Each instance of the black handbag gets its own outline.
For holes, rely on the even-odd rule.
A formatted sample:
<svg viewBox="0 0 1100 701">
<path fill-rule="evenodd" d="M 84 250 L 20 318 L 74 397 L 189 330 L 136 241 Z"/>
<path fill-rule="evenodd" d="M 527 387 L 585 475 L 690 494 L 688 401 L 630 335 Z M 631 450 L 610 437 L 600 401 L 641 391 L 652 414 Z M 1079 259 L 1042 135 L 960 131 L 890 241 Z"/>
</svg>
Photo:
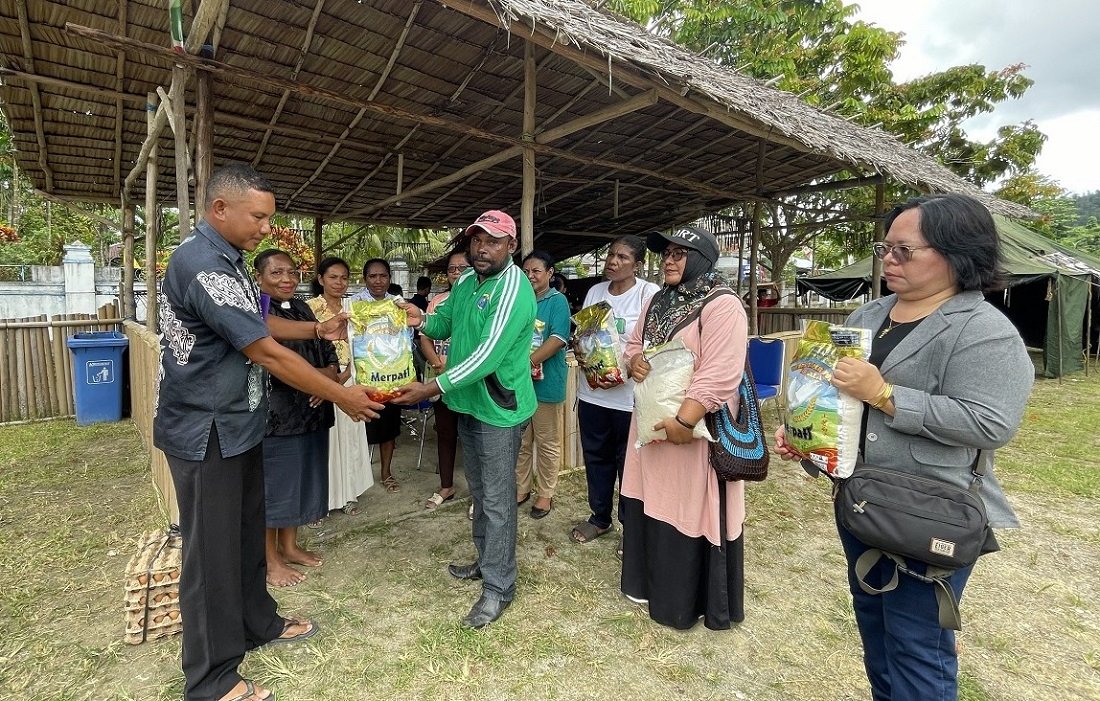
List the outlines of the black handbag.
<svg viewBox="0 0 1100 701">
<path fill-rule="evenodd" d="M 947 579 L 955 570 L 973 565 L 981 554 L 998 550 L 979 491 L 984 474 L 979 453 L 973 469 L 974 481 L 969 489 L 900 471 L 859 463 L 851 476 L 837 482 L 837 515 L 842 526 L 861 542 L 871 547 L 856 560 L 855 571 L 861 588 L 867 593 L 878 594 L 897 588 L 899 572 L 936 585 L 941 627 L 962 630 L 957 601 Z M 865 577 L 882 557 L 893 560 L 895 568 L 892 579 L 880 590 L 865 583 Z M 909 568 L 907 558 L 927 564 L 925 573 L 916 573 Z"/>
<path fill-rule="evenodd" d="M 739 408 L 736 417 L 725 402 L 717 411 L 708 413 L 705 417 L 706 425 L 714 440 L 709 447 L 710 463 L 720 481 L 763 481 L 767 475 L 770 455 L 764 436 L 764 431 L 759 411 L 758 399 L 751 371 L 746 361 L 739 389 Z"/>
</svg>

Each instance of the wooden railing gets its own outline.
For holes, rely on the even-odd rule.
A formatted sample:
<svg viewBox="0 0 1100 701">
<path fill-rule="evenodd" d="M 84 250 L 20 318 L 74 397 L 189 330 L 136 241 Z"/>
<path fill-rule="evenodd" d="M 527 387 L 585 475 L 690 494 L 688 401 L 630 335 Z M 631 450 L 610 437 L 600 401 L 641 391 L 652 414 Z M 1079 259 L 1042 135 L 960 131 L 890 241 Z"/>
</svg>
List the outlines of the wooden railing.
<svg viewBox="0 0 1100 701">
<path fill-rule="evenodd" d="M 179 516 L 174 487 L 165 454 L 153 445 L 153 411 L 156 394 L 156 382 L 160 361 L 160 348 L 158 336 L 141 324 L 126 321 L 123 329 L 129 340 L 131 403 L 131 414 L 134 423 L 138 428 L 150 457 L 150 469 L 155 490 L 158 495 L 162 514 L 170 523 L 178 523 Z"/>
<path fill-rule="evenodd" d="M 117 330 L 122 322 L 114 305 L 110 304 L 99 309 L 97 315 L 81 314 L 55 315 L 48 321 L 45 315 L 21 319 L 0 321 L 0 423 L 73 416 L 75 412 L 72 356 L 66 344 L 68 338 L 79 332 Z"/>
<path fill-rule="evenodd" d="M 835 324 L 843 324 L 853 310 L 853 308 L 771 307 L 759 309 L 758 322 L 758 335 L 765 335 L 790 331 L 801 331 L 800 320 L 805 319 L 820 320 Z"/>
</svg>

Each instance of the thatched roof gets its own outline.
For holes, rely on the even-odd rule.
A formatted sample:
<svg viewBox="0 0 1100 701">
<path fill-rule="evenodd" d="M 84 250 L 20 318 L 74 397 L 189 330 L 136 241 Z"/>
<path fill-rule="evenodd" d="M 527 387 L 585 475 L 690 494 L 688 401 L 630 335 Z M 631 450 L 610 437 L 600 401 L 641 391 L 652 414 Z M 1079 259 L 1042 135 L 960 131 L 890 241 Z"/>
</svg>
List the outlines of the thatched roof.
<svg viewBox="0 0 1100 701">
<path fill-rule="evenodd" d="M 563 254 L 585 249 L 616 235 L 672 226 L 740 201 L 779 193 L 843 171 L 866 175 L 879 174 L 922 190 L 968 192 L 1002 215 L 1030 216 L 1029 210 L 993 198 L 879 130 L 858 127 L 654 36 L 630 22 L 575 0 L 231 0 L 213 35 L 217 48 L 211 69 L 215 114 L 214 159 L 251 161 L 274 181 L 281 209 L 310 216 L 433 227 L 465 225 L 484 209 L 503 208 L 518 216 L 521 197 L 521 157 L 498 155 L 523 144 L 524 49 L 530 37 L 537 65 L 536 150 L 536 245 Z M 20 167 L 40 190 L 72 200 L 117 202 L 146 133 L 146 95 L 171 82 L 172 56 L 140 46 L 169 47 L 168 14 L 164 0 L 20 0 L 0 6 L 0 97 L 15 139 Z M 160 198 L 175 203 L 171 132 L 166 129 L 159 142 Z M 606 120 L 562 135 L 551 131 L 602 111 Z M 90 27 L 123 40 L 81 36 L 66 23 Z M 140 202 L 145 179 L 139 177 L 131 194 Z M 471 165 L 495 157 L 500 161 L 480 171 Z M 192 79 L 186 105 L 196 105 Z M 761 183 L 756 182 L 762 143 Z"/>
</svg>

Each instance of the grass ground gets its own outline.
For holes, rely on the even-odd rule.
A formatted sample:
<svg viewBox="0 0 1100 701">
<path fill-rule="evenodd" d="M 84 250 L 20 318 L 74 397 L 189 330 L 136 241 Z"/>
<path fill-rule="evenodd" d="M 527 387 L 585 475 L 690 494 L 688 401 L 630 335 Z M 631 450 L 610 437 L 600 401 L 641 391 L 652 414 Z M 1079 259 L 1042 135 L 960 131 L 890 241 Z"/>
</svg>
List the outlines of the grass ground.
<svg viewBox="0 0 1100 701">
<path fill-rule="evenodd" d="M 654 623 L 620 595 L 613 537 L 580 547 L 567 542 L 569 525 L 586 515 L 583 471 L 563 475 L 552 515 L 541 521 L 520 517 L 518 597 L 503 619 L 481 632 L 466 631 L 457 624 L 477 595 L 477 587 L 447 577 L 446 563 L 472 557 L 464 498 L 450 502 L 432 515 L 419 509 L 435 475 L 400 469 L 408 477 L 398 495 L 368 491 L 360 517 L 333 516 L 324 530 L 310 534 L 327 561 L 302 586 L 275 592 L 284 611 L 316 617 L 323 633 L 298 646 L 249 654 L 243 671 L 277 689 L 281 699 L 711 699 L 855 699 L 868 697 L 844 576 L 844 565 L 830 519 L 827 484 L 806 478 L 797 467 L 777 461 L 767 482 L 749 486 L 746 552 L 747 621 L 731 631 L 672 631 Z M 69 421 L 0 428 L 0 698 L 60 701 L 82 699 L 179 699 L 182 692 L 178 637 L 131 647 L 122 642 L 122 574 L 140 532 L 160 526 L 140 437 L 129 423 L 79 428 Z M 998 471 L 1026 527 L 1000 535 L 1003 551 L 980 562 L 963 602 L 961 697 L 969 701 L 1100 699 L 1100 472 L 1094 467 L 1100 448 L 1100 376 L 1038 382 L 1021 435 L 998 455 Z"/>
</svg>

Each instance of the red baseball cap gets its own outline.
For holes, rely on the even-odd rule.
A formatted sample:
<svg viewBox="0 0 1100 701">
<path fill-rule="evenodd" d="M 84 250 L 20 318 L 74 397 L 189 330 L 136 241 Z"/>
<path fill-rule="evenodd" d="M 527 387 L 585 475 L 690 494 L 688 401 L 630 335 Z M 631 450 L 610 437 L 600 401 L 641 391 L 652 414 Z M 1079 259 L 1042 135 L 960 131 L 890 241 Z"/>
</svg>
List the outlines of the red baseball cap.
<svg viewBox="0 0 1100 701">
<path fill-rule="evenodd" d="M 511 216 L 499 210 L 490 210 L 480 215 L 475 222 L 464 231 L 467 237 L 472 235 L 476 229 L 480 229 L 497 238 L 510 237 L 515 239 L 517 235 L 515 223 Z"/>
</svg>

